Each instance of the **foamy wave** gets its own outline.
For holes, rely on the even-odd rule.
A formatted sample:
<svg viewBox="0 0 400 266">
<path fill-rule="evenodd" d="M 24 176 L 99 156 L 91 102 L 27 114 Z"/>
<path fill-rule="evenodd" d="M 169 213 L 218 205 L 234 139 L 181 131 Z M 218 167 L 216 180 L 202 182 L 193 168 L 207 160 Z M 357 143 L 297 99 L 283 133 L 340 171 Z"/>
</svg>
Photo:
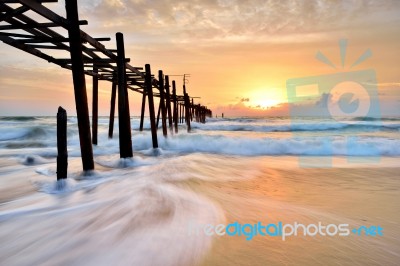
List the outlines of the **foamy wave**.
<svg viewBox="0 0 400 266">
<path fill-rule="evenodd" d="M 54 162 L 54 161 L 46 159 L 40 156 L 36 155 L 28 155 L 21 159 L 20 158 L 20 162 L 25 165 L 33 165 L 44 164 Z"/>
<path fill-rule="evenodd" d="M 200 152 L 220 154 L 252 156 L 261 155 L 315 155 L 328 156 L 333 155 L 356 156 L 371 156 L 382 155 L 393 156 L 400 155 L 400 140 L 381 138 L 368 138 L 364 137 L 356 138 L 337 137 L 293 138 L 276 139 L 268 138 L 256 138 L 230 137 L 222 135 L 182 134 L 177 136 L 159 141 L 162 149 L 172 151 L 184 153 Z"/>
<path fill-rule="evenodd" d="M 340 123 L 336 122 L 314 123 L 303 123 L 269 124 L 271 125 L 252 123 L 254 124 L 244 123 L 231 122 L 227 123 L 213 123 L 207 124 L 193 123 L 192 127 L 195 128 L 208 131 L 243 131 L 266 132 L 286 132 L 309 131 L 320 131 L 343 130 L 375 131 L 378 130 L 400 130 L 400 124 L 398 123 L 385 124 L 375 123 L 362 122 L 358 123 Z"/>
<path fill-rule="evenodd" d="M 111 168 L 125 168 L 142 166 L 147 165 L 151 165 L 156 163 L 156 160 L 153 158 L 144 158 L 139 156 L 135 156 L 131 158 L 117 158 L 117 156 L 104 156 L 106 157 L 102 157 L 96 158 L 96 163 L 103 166 Z"/>
<path fill-rule="evenodd" d="M 2 255 L 7 258 L 6 264 L 11 265 L 44 264 L 64 264 L 107 265 L 111 264 L 152 265 L 196 265 L 210 249 L 213 238 L 205 235 L 190 236 L 188 227 L 191 220 L 203 224 L 217 224 L 225 221 L 223 211 L 209 200 L 185 188 L 165 182 L 156 177 L 161 171 L 154 171 L 150 173 L 147 169 L 135 171 L 119 169 L 114 173 L 120 177 L 119 181 L 98 186 L 88 194 L 87 190 L 71 194 L 67 192 L 79 191 L 86 184 L 93 184 L 94 181 L 80 181 L 68 180 L 55 182 L 45 181 L 40 184 L 40 190 L 50 195 L 43 195 L 32 198 L 27 197 L 8 204 L 8 209 L 0 212 L 0 221 L 4 222 L 0 235 L 0 239 L 9 240 L 13 244 L 4 249 Z M 25 250 L 24 256 L 18 256 L 19 250 Z M 50 230 L 56 225 L 61 230 Z M 29 248 L 33 243 L 37 243 L 33 249 Z M 9 232 L 18 232 L 17 237 Z"/>
<path fill-rule="evenodd" d="M 61 179 L 61 180 L 42 182 L 38 182 L 34 184 L 38 187 L 39 191 L 50 194 L 59 194 L 71 192 L 75 191 L 79 189 L 79 187 L 76 181 L 72 179 Z"/>
</svg>

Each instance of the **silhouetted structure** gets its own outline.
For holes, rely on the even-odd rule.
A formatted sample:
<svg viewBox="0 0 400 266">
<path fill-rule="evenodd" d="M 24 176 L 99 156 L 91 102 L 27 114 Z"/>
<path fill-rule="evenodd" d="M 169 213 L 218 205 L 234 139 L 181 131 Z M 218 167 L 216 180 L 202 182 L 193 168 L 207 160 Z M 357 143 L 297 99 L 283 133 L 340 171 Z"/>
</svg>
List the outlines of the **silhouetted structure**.
<svg viewBox="0 0 400 266">
<path fill-rule="evenodd" d="M 132 157 L 132 147 L 128 89 L 142 94 L 140 130 L 143 130 L 146 96 L 148 100 L 153 147 L 158 148 L 157 131 L 154 104 L 154 97 L 160 97 L 160 109 L 162 121 L 163 135 L 167 137 L 167 120 L 170 129 L 175 128 L 175 132 L 178 133 L 178 123 L 186 123 L 189 132 L 191 128 L 190 122 L 195 118 L 199 122 L 205 122 L 206 116 L 212 116 L 212 112 L 204 106 L 194 104 L 188 94 L 184 84 L 183 95 L 177 95 L 175 81 L 172 81 L 172 97 L 170 93 L 169 77 L 159 71 L 158 80 L 151 75 L 150 64 L 145 66 L 145 71 L 140 67 L 134 67 L 129 64 L 130 59 L 125 57 L 124 42 L 122 33 L 116 33 L 117 49 L 108 49 L 100 42 L 112 40 L 108 38 L 94 38 L 80 29 L 80 25 L 88 25 L 87 21 L 79 20 L 78 13 L 77 0 L 65 0 L 66 18 L 62 17 L 41 4 L 58 0 L 1 0 L 0 5 L 0 21 L 8 23 L 0 26 L 0 40 L 9 45 L 67 69 L 72 70 L 75 100 L 77 114 L 83 170 L 94 170 L 92 143 L 97 145 L 98 107 L 98 80 L 112 81 L 110 110 L 109 137 L 113 137 L 116 98 L 118 101 L 120 158 Z M 91 134 L 85 75 L 89 75 L 93 77 L 92 128 Z M 53 50 L 66 51 L 66 58 L 57 58 L 51 55 Z M 39 15 L 38 21 L 25 15 L 26 11 L 32 11 Z M 58 31 L 52 31 L 52 27 L 57 27 Z M 154 88 L 158 89 L 158 93 L 153 93 Z M 58 32 L 65 31 L 66 36 Z M 12 32 L 19 29 L 18 33 Z"/>
</svg>

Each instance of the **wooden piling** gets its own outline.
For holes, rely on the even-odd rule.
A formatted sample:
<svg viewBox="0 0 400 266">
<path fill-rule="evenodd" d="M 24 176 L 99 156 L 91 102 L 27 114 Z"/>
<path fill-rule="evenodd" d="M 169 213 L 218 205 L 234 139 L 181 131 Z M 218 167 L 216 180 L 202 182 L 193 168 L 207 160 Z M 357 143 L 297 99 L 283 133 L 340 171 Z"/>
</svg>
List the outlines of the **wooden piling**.
<svg viewBox="0 0 400 266">
<path fill-rule="evenodd" d="M 183 107 L 181 103 L 179 103 L 179 123 L 182 123 L 183 119 Z"/>
<path fill-rule="evenodd" d="M 196 113 L 196 122 L 200 122 L 199 116 L 200 114 L 200 110 L 199 109 L 200 105 L 198 105 L 200 104 L 196 105 L 195 111 Z"/>
<path fill-rule="evenodd" d="M 64 110 L 61 106 L 58 108 L 57 119 L 57 149 L 58 153 L 57 158 L 57 180 L 64 179 L 68 178 L 67 177 L 68 160 L 67 143 L 67 115 L 66 110 Z"/>
<path fill-rule="evenodd" d="M 145 67 L 146 72 L 145 77 L 145 84 L 146 92 L 148 96 L 149 107 L 150 121 L 151 126 L 152 138 L 153 148 L 158 148 L 157 130 L 156 125 L 155 116 L 154 101 L 153 96 L 152 85 L 151 68 L 149 64 L 146 64 Z"/>
<path fill-rule="evenodd" d="M 160 69 L 159 72 L 159 85 L 158 83 L 160 94 L 160 102 L 161 118 L 162 122 L 163 136 L 166 137 L 167 137 L 167 131 L 166 116 L 167 112 L 166 111 L 165 103 L 164 86 L 164 78 L 163 73 Z"/>
<path fill-rule="evenodd" d="M 185 116 L 187 127 L 187 132 L 190 132 L 191 130 L 191 122 L 190 105 L 190 101 L 189 96 L 186 92 L 184 96 L 185 112 Z"/>
<path fill-rule="evenodd" d="M 115 72 L 113 76 L 112 86 L 111 97 L 110 105 L 110 109 L 109 128 L 109 132 L 108 134 L 109 138 L 113 138 L 114 121 L 115 111 L 116 94 L 117 84 L 117 78 Z"/>
<path fill-rule="evenodd" d="M 143 92 L 142 97 L 141 114 L 140 121 L 140 125 L 139 130 L 142 131 L 143 131 L 144 119 L 145 112 L 146 98 L 147 92 L 146 94 L 146 89 L 144 89 Z"/>
<path fill-rule="evenodd" d="M 116 34 L 117 47 L 117 51 L 118 89 L 118 102 L 119 124 L 119 134 L 120 156 L 122 158 L 127 158 L 133 156 L 132 148 L 131 129 L 130 117 L 128 96 L 126 80 L 126 70 L 125 53 L 123 35 L 121 32 Z"/>
<path fill-rule="evenodd" d="M 156 128 L 158 129 L 159 124 L 159 120 L 161 111 L 161 101 L 160 99 L 159 103 L 157 115 L 156 120 Z"/>
<path fill-rule="evenodd" d="M 172 82 L 173 91 L 172 89 L 173 97 L 173 117 L 175 129 L 175 133 L 178 133 L 178 106 L 176 92 L 176 85 L 175 80 L 173 81 Z"/>
<path fill-rule="evenodd" d="M 82 44 L 79 23 L 77 3 L 77 0 L 65 0 L 67 19 L 69 23 L 68 31 L 70 47 L 70 52 L 71 58 L 75 100 L 78 124 L 83 170 L 85 171 L 94 169 L 94 165 L 92 145 L 90 130 L 89 114 L 87 96 L 83 61 L 82 50 Z"/>
<path fill-rule="evenodd" d="M 117 49 L 108 49 L 100 42 L 112 40 L 109 38 L 94 38 L 85 32 L 80 30 L 79 25 L 86 25 L 87 21 L 79 21 L 77 0 L 65 0 L 66 18 L 55 13 L 42 4 L 46 2 L 57 2 L 57 0 L 8 0 L 0 3 L 2 21 L 8 25 L 0 25 L 0 41 L 51 63 L 72 71 L 75 101 L 83 169 L 84 171 L 94 169 L 93 152 L 92 144 L 96 145 L 98 141 L 98 80 L 112 81 L 111 102 L 110 106 L 109 137 L 113 137 L 115 114 L 115 104 L 118 89 L 119 132 L 120 157 L 124 158 L 132 156 L 132 143 L 128 88 L 143 94 L 140 130 L 143 130 L 146 97 L 149 96 L 149 108 L 153 148 L 158 148 L 157 131 L 155 124 L 155 116 L 153 87 L 160 87 L 160 95 L 154 95 L 160 98 L 160 114 L 163 121 L 163 134 L 167 136 L 167 120 L 171 129 L 175 123 L 175 132 L 178 132 L 178 123 L 184 123 L 185 118 L 189 132 L 191 120 L 195 119 L 204 122 L 206 117 L 212 115 L 211 111 L 204 106 L 194 107 L 193 98 L 191 102 L 185 86 L 187 74 L 183 74 L 183 95 L 176 95 L 176 84 L 173 80 L 173 95 L 171 99 L 169 80 L 167 75 L 164 82 L 162 72 L 159 73 L 159 82 L 151 76 L 150 65 L 146 65 L 146 73 L 140 68 L 129 65 L 130 59 L 125 57 L 123 38 L 121 33 L 116 33 Z M 93 77 L 92 126 L 91 130 L 85 78 L 85 74 Z M 50 49 L 70 52 L 70 58 L 59 58 L 56 54 L 45 52 Z M 61 32 L 62 28 L 68 31 L 68 36 Z M 35 13 L 34 19 L 28 14 L 23 13 Z M 54 27 L 60 30 L 55 31 L 50 29 Z M 9 30 L 18 30 L 18 32 L 9 32 Z M 171 109 L 171 103 L 173 103 L 173 113 Z M 15 7 L 12 3 L 19 3 Z"/>
<path fill-rule="evenodd" d="M 172 133 L 173 124 L 171 110 L 171 102 L 170 89 L 169 76 L 166 75 L 165 78 L 165 91 L 166 105 L 168 120 L 169 127 Z"/>
<path fill-rule="evenodd" d="M 190 108 L 190 112 L 191 116 L 190 114 L 190 120 L 193 121 L 194 111 L 194 100 L 192 97 L 191 102 Z"/>
<path fill-rule="evenodd" d="M 93 75 L 92 80 L 92 143 L 95 145 L 99 144 L 98 143 L 98 79 L 96 75 Z M 97 74 L 98 70 L 96 66 L 93 67 L 93 72 Z"/>
</svg>

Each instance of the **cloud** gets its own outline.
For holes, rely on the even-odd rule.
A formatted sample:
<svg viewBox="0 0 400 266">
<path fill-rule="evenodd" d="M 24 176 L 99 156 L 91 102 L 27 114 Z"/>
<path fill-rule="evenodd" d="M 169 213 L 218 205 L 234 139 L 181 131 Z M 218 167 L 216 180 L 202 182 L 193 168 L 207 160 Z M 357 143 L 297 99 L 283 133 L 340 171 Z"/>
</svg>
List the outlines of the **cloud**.
<svg viewBox="0 0 400 266">
<path fill-rule="evenodd" d="M 122 26 L 125 33 L 141 33 L 168 36 L 169 42 L 193 41 L 227 41 L 246 42 L 271 41 L 276 38 L 291 41 L 297 39 L 299 31 L 304 34 L 325 33 L 353 27 L 382 24 L 390 20 L 397 20 L 397 11 L 400 6 L 400 1 L 352 1 L 304 0 L 300 1 L 246 0 L 195 0 L 191 1 L 175 0 L 155 0 L 151 1 L 137 0 L 97 0 L 93 1 L 81 1 L 80 6 L 82 17 L 89 16 L 103 29 L 108 28 L 119 31 Z M 292 35 L 297 38 L 286 38 Z M 159 41 L 166 41 L 160 37 Z"/>
</svg>

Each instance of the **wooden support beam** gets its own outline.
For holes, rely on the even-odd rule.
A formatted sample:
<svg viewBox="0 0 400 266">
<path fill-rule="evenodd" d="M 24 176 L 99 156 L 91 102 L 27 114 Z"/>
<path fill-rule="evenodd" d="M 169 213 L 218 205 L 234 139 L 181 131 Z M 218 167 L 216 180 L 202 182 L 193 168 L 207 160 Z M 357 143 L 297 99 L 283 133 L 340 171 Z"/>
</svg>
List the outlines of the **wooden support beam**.
<svg viewBox="0 0 400 266">
<path fill-rule="evenodd" d="M 44 6 L 34 0 L 19 0 L 19 2 L 28 7 L 40 15 L 55 23 L 59 24 L 67 30 L 69 26 L 68 21 L 57 14 L 48 9 Z M 116 55 L 106 49 L 104 45 L 99 42 L 94 38 L 90 36 L 84 32 L 80 30 L 80 37 L 83 42 L 88 42 L 91 46 L 95 48 L 111 59 L 116 60 Z M 53 37 L 61 37 L 59 34 L 46 28 L 40 30 Z M 21 21 L 27 22 L 32 20 L 23 15 L 22 15 Z M 84 50 L 86 53 L 90 53 L 94 57 L 98 56 L 93 52 Z M 134 69 L 134 68 L 127 64 L 127 68 Z"/>
<path fill-rule="evenodd" d="M 66 0 L 66 9 L 67 17 L 70 26 L 68 32 L 70 43 L 70 51 L 72 63 L 72 69 L 74 88 L 76 109 L 77 113 L 81 152 L 83 167 L 84 172 L 85 171 L 94 169 L 93 151 L 91 141 L 90 127 L 88 105 L 86 89 L 85 76 L 83 65 L 82 45 L 81 44 L 79 24 L 78 13 L 77 0 Z"/>
<path fill-rule="evenodd" d="M 180 116 L 179 123 L 182 123 L 183 121 L 183 105 L 181 104 L 179 104 L 180 112 L 179 111 Z"/>
<path fill-rule="evenodd" d="M 178 133 L 178 108 L 176 92 L 176 84 L 174 79 L 172 82 L 172 89 L 173 107 L 173 117 L 175 129 L 175 133 Z"/>
<path fill-rule="evenodd" d="M 159 121 L 161 110 L 161 101 L 159 101 L 158 112 L 157 111 L 156 123 L 156 127 L 158 131 Z"/>
<path fill-rule="evenodd" d="M 114 72 L 114 77 L 112 83 L 111 98 L 110 105 L 110 109 L 109 126 L 108 138 L 113 138 L 114 121 L 115 111 L 116 94 L 117 82 L 115 73 Z"/>
<path fill-rule="evenodd" d="M 167 137 L 168 131 L 167 132 L 166 115 L 165 99 L 164 90 L 164 76 L 162 70 L 159 70 L 159 74 L 158 85 L 160 93 L 160 100 L 161 118 L 162 122 L 163 136 L 166 137 Z"/>
<path fill-rule="evenodd" d="M 92 79 L 92 143 L 95 145 L 99 144 L 98 143 L 98 80 L 97 76 L 93 76 Z M 97 67 L 93 67 L 93 71 L 94 73 L 98 73 Z"/>
<path fill-rule="evenodd" d="M 0 32 L 0 35 L 3 36 L 15 37 L 20 38 L 35 38 L 35 35 L 25 34 L 16 33 L 4 32 Z"/>
<path fill-rule="evenodd" d="M 63 36 L 55 32 L 50 29 L 44 28 L 39 29 L 41 30 L 35 29 L 27 29 L 23 30 L 25 31 L 32 34 L 37 37 L 44 38 L 54 37 L 55 38 L 64 38 Z M 13 18 L 5 19 L 6 22 L 15 25 L 23 25 L 23 23 L 21 22 L 28 23 L 35 23 L 37 22 L 23 14 L 18 14 Z M 10 11 L 14 10 L 6 5 L 0 3 L 0 9 L 4 10 L 8 12 L 12 12 Z M 57 43 L 55 45 L 69 51 L 69 46 L 63 43 Z"/>
<path fill-rule="evenodd" d="M 173 125 L 171 110 L 171 104 L 170 89 L 169 76 L 165 76 L 165 81 L 166 101 L 166 105 L 168 116 L 168 122 L 170 130 L 172 131 Z"/>
<path fill-rule="evenodd" d="M 32 5 L 28 8 L 35 6 L 39 9 L 41 15 L 54 22 L 54 18 L 57 22 L 63 23 L 67 23 L 67 20 L 59 16 L 50 10 L 41 5 L 37 5 L 37 4 L 29 0 L 24 1 L 24 5 Z M 49 38 L 49 36 L 56 39 L 65 37 L 58 33 L 47 28 L 41 28 L 39 29 L 25 29 L 25 31 L 32 34 L 38 38 Z M 27 24 L 38 23 L 37 22 L 23 14 L 19 14 L 12 18 L 5 20 L 7 22 L 14 25 L 22 25 Z M 88 55 L 93 58 L 100 58 L 97 54 L 92 51 L 89 51 L 87 47 L 83 46 L 82 48 L 84 53 Z M 4 4 L 0 3 L 0 9 L 10 13 L 13 9 Z M 55 43 L 53 44 L 68 51 L 69 51 L 69 47 L 63 43 Z M 98 44 L 105 49 L 102 45 L 92 38 L 91 42 L 92 41 Z M 115 54 L 109 53 L 115 57 L 112 58 L 116 60 Z M 68 68 L 68 66 L 61 66 L 65 68 Z M 105 54 L 108 55 L 108 53 Z"/>
<path fill-rule="evenodd" d="M 52 27 L 62 27 L 59 24 L 50 22 L 51 23 L 32 23 L 28 24 L 12 25 L 2 25 L 0 26 L 0 30 L 9 30 L 28 29 L 49 28 Z M 79 25 L 87 25 L 88 23 L 89 22 L 85 20 L 81 20 L 80 22 L 79 20 Z"/>
<path fill-rule="evenodd" d="M 48 45 L 29 45 L 29 47 L 37 49 L 42 49 L 57 50 L 65 50 L 69 51 L 69 49 L 58 47 L 60 46 Z"/>
<path fill-rule="evenodd" d="M 149 106 L 150 122 L 151 126 L 152 138 L 153 148 L 158 148 L 157 130 L 156 126 L 155 115 L 154 103 L 152 87 L 152 82 L 151 69 L 149 63 L 145 65 L 146 74 L 145 79 L 146 89 L 148 97 Z"/>
<path fill-rule="evenodd" d="M 58 61 L 54 58 L 46 54 L 45 54 L 38 50 L 30 47 L 30 46 L 19 42 L 14 40 L 14 39 L 7 36 L 0 36 L 0 40 L 9 45 L 24 51 L 38 57 L 43 59 L 49 62 L 54 63 L 63 67 L 66 65 L 61 63 L 62 62 L 56 62 Z"/>
<path fill-rule="evenodd" d="M 139 130 L 142 131 L 143 131 L 144 122 L 145 108 L 146 102 L 146 98 L 147 94 L 145 89 L 142 94 L 142 101 L 141 110 L 140 125 Z"/>
<path fill-rule="evenodd" d="M 185 98 L 185 103 L 184 101 L 185 107 L 185 115 L 187 127 L 187 132 L 190 132 L 191 130 L 191 122 L 190 115 L 191 117 L 190 110 L 190 101 L 189 96 L 186 92 L 184 96 Z"/>
<path fill-rule="evenodd" d="M 117 56 L 118 78 L 118 101 L 119 123 L 119 134 L 120 156 L 122 158 L 133 157 L 132 146 L 131 129 L 128 94 L 126 80 L 125 53 L 123 35 L 122 33 L 117 33 L 116 35 L 118 55 Z"/>
<path fill-rule="evenodd" d="M 8 19 L 18 15 L 22 14 L 30 9 L 24 6 L 21 6 L 4 14 L 0 16 L 0 22 Z"/>
<path fill-rule="evenodd" d="M 103 64 L 108 63 L 106 64 L 112 63 L 116 63 L 116 61 L 112 59 L 106 58 L 85 58 L 83 59 L 84 63 L 90 63 Z M 69 59 L 56 59 L 56 61 L 60 63 L 67 64 L 71 62 L 71 60 Z M 125 59 L 125 62 L 129 62 L 130 61 L 129 57 L 128 59 Z"/>
<path fill-rule="evenodd" d="M 196 112 L 196 122 L 200 122 L 200 107 L 199 109 L 200 105 L 196 105 L 196 110 L 195 108 Z"/>
<path fill-rule="evenodd" d="M 31 45 L 27 45 L 11 38 L 3 41 L 12 46 L 32 54 L 50 62 L 54 63 L 62 67 L 67 69 L 71 69 L 71 66 L 63 63 L 55 62 L 54 58 L 36 49 Z M 69 39 L 49 29 L 45 28 L 41 28 L 40 30 L 36 29 L 25 29 L 26 32 L 30 33 L 37 38 L 49 40 L 56 39 Z M 6 19 L 6 22 L 15 25 L 25 25 L 21 22 L 28 24 L 37 22 L 22 14 L 20 14 L 13 18 Z M 0 3 L 0 10 L 7 12 L 12 12 L 13 9 L 2 3 Z M 54 45 L 60 48 L 68 51 L 70 50 L 69 46 L 63 43 L 54 43 Z M 83 47 L 84 51 L 88 54 L 94 58 L 99 58 L 95 53 L 86 51 L 85 47 Z M 90 72 L 85 73 L 90 75 Z M 8 37 L 7 35 L 2 37 Z"/>
<path fill-rule="evenodd" d="M 95 52 L 99 52 L 99 50 L 95 48 L 88 48 L 85 50 Z M 109 49 L 107 50 L 113 53 L 117 53 L 117 49 Z"/>
<path fill-rule="evenodd" d="M 64 110 L 61 106 L 58 108 L 57 119 L 57 180 L 64 179 L 68 178 L 67 177 L 68 160 L 67 143 L 67 115 L 66 110 Z"/>
<path fill-rule="evenodd" d="M 25 29 L 24 31 L 30 33 L 37 38 L 50 40 L 59 39 L 63 39 L 65 37 L 58 33 L 47 28 L 41 28 L 39 29 Z M 13 25 L 17 25 L 34 24 L 38 22 L 28 17 L 23 14 L 18 14 L 13 18 L 9 18 L 5 19 L 6 22 Z M 4 4 L 0 3 L 0 11 L 9 13 L 13 11 L 12 8 Z M 69 46 L 61 42 L 53 42 L 54 45 L 63 49 L 69 51 Z M 93 52 L 88 52 L 84 46 L 83 51 L 87 54 L 94 58 L 99 57 Z M 64 68 L 70 69 L 70 66 L 66 65 L 57 64 Z M 35 48 L 30 45 L 28 47 Z M 44 7 L 40 5 L 43 10 Z M 29 9 L 28 7 L 24 6 L 24 7 Z M 52 12 L 49 9 L 48 12 Z"/>
<path fill-rule="evenodd" d="M 39 2 L 35 0 L 19 0 L 18 2 L 28 7 L 40 15 L 55 23 L 56 23 L 61 26 L 68 30 L 69 26 L 69 25 L 73 26 L 67 15 L 67 20 L 53 12 L 44 6 Z M 68 4 L 69 6 L 68 0 L 65 1 L 66 9 L 68 9 Z M 72 23 L 77 24 L 77 25 L 79 29 L 79 23 L 78 25 L 79 20 L 77 20 Z M 79 31 L 78 34 L 80 33 Z"/>
<path fill-rule="evenodd" d="M 194 111 L 194 100 L 192 97 L 191 101 L 190 110 L 190 120 L 193 121 Z"/>
</svg>

